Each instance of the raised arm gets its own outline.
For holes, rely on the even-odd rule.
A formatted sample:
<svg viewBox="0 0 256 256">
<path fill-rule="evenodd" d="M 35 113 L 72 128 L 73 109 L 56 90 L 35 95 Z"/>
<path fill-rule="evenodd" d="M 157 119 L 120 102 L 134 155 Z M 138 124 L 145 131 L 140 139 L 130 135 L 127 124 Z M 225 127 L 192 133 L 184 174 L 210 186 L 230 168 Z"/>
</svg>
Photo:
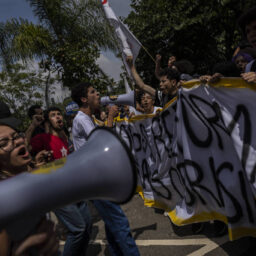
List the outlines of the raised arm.
<svg viewBox="0 0 256 256">
<path fill-rule="evenodd" d="M 30 143 L 32 136 L 33 133 L 38 126 L 41 125 L 41 124 L 44 120 L 42 116 L 43 115 L 33 115 L 31 124 L 29 126 L 25 132 L 26 138 L 27 146 L 30 147 Z"/>
<path fill-rule="evenodd" d="M 140 89 L 148 93 L 153 96 L 155 96 L 156 90 L 150 86 L 145 84 L 137 72 L 137 71 L 133 63 L 133 58 L 132 56 L 128 56 L 126 60 L 127 60 L 127 64 L 129 65 L 131 72 L 136 84 L 139 88 Z"/>
<path fill-rule="evenodd" d="M 156 57 L 155 73 L 156 78 L 159 80 L 160 80 L 160 76 L 159 76 L 161 69 L 161 59 L 163 57 L 159 54 L 157 54 Z"/>
</svg>

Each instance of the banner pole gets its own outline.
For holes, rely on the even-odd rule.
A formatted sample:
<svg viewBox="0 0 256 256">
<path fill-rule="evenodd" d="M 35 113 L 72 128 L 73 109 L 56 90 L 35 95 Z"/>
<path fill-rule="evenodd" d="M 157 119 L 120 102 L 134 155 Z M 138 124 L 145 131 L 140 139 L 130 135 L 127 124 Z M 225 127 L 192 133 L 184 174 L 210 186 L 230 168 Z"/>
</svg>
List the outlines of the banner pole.
<svg viewBox="0 0 256 256">
<path fill-rule="evenodd" d="M 156 65 L 156 62 L 152 55 L 151 55 L 145 47 L 141 44 L 141 46 L 149 56 L 153 61 Z"/>
</svg>

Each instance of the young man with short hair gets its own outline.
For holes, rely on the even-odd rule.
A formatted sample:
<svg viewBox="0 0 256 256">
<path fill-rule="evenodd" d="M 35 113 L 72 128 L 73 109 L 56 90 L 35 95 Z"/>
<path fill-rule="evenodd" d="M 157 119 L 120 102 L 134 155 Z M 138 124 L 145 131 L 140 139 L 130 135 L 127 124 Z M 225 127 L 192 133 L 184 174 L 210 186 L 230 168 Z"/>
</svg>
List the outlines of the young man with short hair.
<svg viewBox="0 0 256 256">
<path fill-rule="evenodd" d="M 93 203 L 105 223 L 105 229 L 111 255 L 116 256 L 135 256 L 139 255 L 139 251 L 131 234 L 128 221 L 121 208 L 121 207 L 114 203 L 104 200 L 92 200 Z M 96 127 L 92 116 L 100 107 L 100 99 L 99 94 L 95 88 L 89 83 L 80 83 L 72 89 L 72 99 L 79 105 L 79 110 L 73 122 L 72 134 L 75 150 L 77 150 L 85 144 L 87 143 L 87 139 L 92 130 Z M 107 123 L 109 127 L 112 127 L 114 118 L 118 112 L 118 106 L 111 106 L 109 110 Z M 118 157 L 117 155 L 112 157 Z"/>
<path fill-rule="evenodd" d="M 143 114 L 154 114 L 162 108 L 156 107 L 154 106 L 155 102 L 155 98 L 153 96 L 146 92 L 143 92 L 141 96 L 140 102 L 142 107 L 144 110 Z"/>
<path fill-rule="evenodd" d="M 68 156 L 68 141 L 64 131 L 64 126 L 63 117 L 60 109 L 56 107 L 51 107 L 46 111 L 44 119 L 48 123 L 49 133 L 42 133 L 37 135 L 31 139 L 32 152 L 36 152 L 36 153 L 44 149 L 53 151 L 53 160 Z"/>
<path fill-rule="evenodd" d="M 63 256 L 84 256 L 86 252 L 88 246 L 91 230 L 91 220 L 87 205 L 85 202 L 80 202 L 82 203 L 68 205 L 61 208 L 55 210 L 54 212 L 58 218 L 64 225 L 68 231 L 67 239 L 64 247 Z M 32 150 L 36 152 L 40 151 L 44 149 L 52 151 L 53 160 L 65 157 L 69 154 L 68 144 L 68 140 L 64 130 L 63 116 L 60 109 L 56 107 L 50 107 L 46 112 L 44 117 L 49 126 L 49 133 L 38 134 L 38 135 L 31 139 Z"/>
</svg>

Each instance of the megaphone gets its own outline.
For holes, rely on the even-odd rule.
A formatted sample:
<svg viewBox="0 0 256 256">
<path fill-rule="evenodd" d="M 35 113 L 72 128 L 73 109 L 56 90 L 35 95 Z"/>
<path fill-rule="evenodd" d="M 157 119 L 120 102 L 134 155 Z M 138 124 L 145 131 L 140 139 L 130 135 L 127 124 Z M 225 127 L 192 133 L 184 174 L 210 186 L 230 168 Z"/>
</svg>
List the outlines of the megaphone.
<svg viewBox="0 0 256 256">
<path fill-rule="evenodd" d="M 115 104 L 116 105 L 127 105 L 131 106 L 136 107 L 136 98 L 135 91 L 131 91 L 130 93 L 118 95 L 112 96 L 105 96 L 100 98 L 101 105 Z"/>
<path fill-rule="evenodd" d="M 65 205 L 87 199 L 98 199 L 109 200 L 118 203 L 124 203 L 130 200 L 134 193 L 137 182 L 136 177 L 136 170 L 133 158 L 126 144 L 113 132 L 106 128 L 96 128 L 89 136 L 87 143 L 77 151 L 71 154 L 66 158 L 66 162 L 61 168 L 54 170 L 51 168 L 43 168 L 31 173 L 23 173 L 16 176 L 0 182 L 0 230 L 10 225 L 15 221 L 25 219 L 42 214 Z"/>
</svg>

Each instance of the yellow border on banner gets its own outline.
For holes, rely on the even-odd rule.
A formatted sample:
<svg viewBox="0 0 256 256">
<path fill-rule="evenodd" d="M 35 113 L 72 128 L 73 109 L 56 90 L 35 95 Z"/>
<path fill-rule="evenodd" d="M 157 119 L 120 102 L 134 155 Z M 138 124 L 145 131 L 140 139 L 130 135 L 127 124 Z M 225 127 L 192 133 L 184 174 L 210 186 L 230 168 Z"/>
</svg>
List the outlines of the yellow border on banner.
<svg viewBox="0 0 256 256">
<path fill-rule="evenodd" d="M 154 117 L 167 108 L 175 102 L 177 101 L 177 97 L 176 95 L 173 99 L 166 104 L 165 105 L 162 109 L 158 109 L 156 114 L 147 114 L 135 115 L 135 116 L 130 118 L 129 120 L 128 118 L 120 119 L 120 118 L 115 120 L 116 123 L 125 121 L 130 122 L 134 122 L 142 120 L 149 118 L 153 118 Z"/>
<path fill-rule="evenodd" d="M 144 201 L 144 205 L 150 207 L 154 207 L 163 209 L 168 212 L 168 215 L 173 223 L 179 226 L 190 224 L 197 222 L 206 222 L 212 220 L 218 220 L 222 221 L 228 225 L 228 221 L 227 216 L 221 214 L 216 212 L 203 212 L 199 214 L 193 216 L 187 219 L 183 219 L 177 216 L 175 209 L 171 210 L 166 204 L 150 199 L 145 198 L 142 187 L 138 185 L 137 191 Z M 251 90 L 256 91 L 256 83 L 248 83 L 241 78 L 222 78 L 216 83 L 208 83 L 209 86 L 217 88 L 223 87 L 230 88 L 246 88 Z M 228 228 L 229 238 L 231 241 L 245 236 L 251 236 L 256 237 L 256 228 L 241 227 L 237 228 Z M 187 88 L 192 88 L 196 86 L 202 86 L 202 82 L 198 80 L 192 80 L 183 84 L 182 87 Z M 132 118 L 128 121 L 134 121 L 141 120 L 156 116 L 155 115 L 140 115 Z M 164 110 L 170 106 L 174 102 L 178 99 L 176 97 L 166 104 L 163 109 Z"/>
<path fill-rule="evenodd" d="M 142 120 L 149 118 L 153 118 L 156 114 L 140 114 L 142 115 L 137 115 L 129 119 L 125 119 L 125 120 L 126 121 L 130 122 L 134 122 Z M 120 119 L 118 120 L 117 121 L 117 122 L 121 122 L 124 121 L 124 120 L 124 119 Z"/>
<path fill-rule="evenodd" d="M 154 207 L 158 208 L 163 209 L 167 211 L 168 215 L 173 223 L 178 226 L 181 226 L 199 222 L 206 222 L 212 220 L 219 220 L 227 224 L 228 224 L 228 222 L 227 217 L 219 213 L 215 212 L 203 212 L 199 214 L 193 216 L 187 219 L 183 219 L 177 216 L 176 211 L 177 210 L 172 210 L 168 209 L 169 207 L 163 203 L 158 202 L 152 199 L 149 199 L 145 198 L 142 187 L 141 186 L 137 186 L 136 192 L 138 192 L 141 197 L 144 201 L 144 205 L 148 207 Z M 229 238 L 232 241 L 241 238 L 241 237 L 250 236 L 256 237 L 256 228 L 238 227 L 240 228 L 228 228 Z"/>
<path fill-rule="evenodd" d="M 206 83 L 209 85 L 213 87 L 217 87 L 217 88 L 221 87 L 238 88 L 247 88 L 255 91 L 256 89 L 256 83 L 249 83 L 244 80 L 241 78 L 221 78 L 218 82 L 214 83 Z M 195 80 L 191 80 L 182 84 L 182 87 L 189 89 L 192 88 L 197 85 L 199 86 L 203 83 L 198 79 L 193 79 Z"/>
<path fill-rule="evenodd" d="M 180 226 L 188 224 L 190 224 L 198 222 L 206 222 L 212 220 L 218 220 L 223 222 L 227 224 L 228 226 L 228 222 L 227 217 L 219 213 L 215 212 L 203 212 L 199 214 L 193 216 L 187 219 L 183 219 L 177 216 L 176 211 L 177 210 L 172 210 L 174 211 L 168 212 L 168 214 L 174 224 Z M 232 241 L 240 238 L 246 236 L 251 236 L 256 237 L 256 228 L 240 227 L 238 228 L 228 228 L 229 239 Z"/>
<path fill-rule="evenodd" d="M 248 83 L 244 80 L 241 78 L 221 78 L 218 82 L 214 83 L 207 83 L 209 86 L 218 88 L 222 87 L 235 88 L 247 88 L 256 91 L 256 83 Z M 146 119 L 155 117 L 157 114 L 143 114 L 141 115 L 137 115 L 129 119 L 126 118 L 122 119 L 117 119 L 114 121 L 118 123 L 121 122 L 126 121 L 130 122 L 134 122 Z M 183 87 L 187 89 L 190 89 L 196 86 L 201 86 L 204 84 L 198 79 L 194 79 L 189 81 L 182 84 L 182 88 Z M 162 110 L 157 111 L 161 112 L 170 106 L 175 102 L 177 101 L 177 97 L 174 97 L 173 99 L 166 104 L 165 105 Z"/>
<path fill-rule="evenodd" d="M 154 200 L 145 198 L 144 195 L 142 187 L 138 186 L 137 185 L 136 191 L 141 197 L 143 199 L 144 203 L 145 206 L 150 207 L 155 207 L 161 209 L 163 209 L 167 211 L 170 211 L 170 209 L 167 205 L 163 203 L 157 202 Z"/>
<path fill-rule="evenodd" d="M 163 110 L 164 110 L 170 106 L 175 102 L 177 101 L 177 97 L 176 95 L 173 99 L 164 105 Z"/>
<path fill-rule="evenodd" d="M 55 171 L 61 167 L 65 165 L 67 159 L 66 158 L 62 158 L 60 159 L 53 161 L 55 162 L 48 163 L 45 165 L 44 165 L 38 169 L 34 171 L 30 172 L 33 174 L 47 174 L 53 171 Z"/>
<path fill-rule="evenodd" d="M 250 236 L 255 237 L 256 237 L 256 229 L 251 228 L 239 227 L 241 228 L 236 228 L 232 229 L 228 228 L 229 237 L 231 241 L 238 239 L 242 237 Z"/>
<path fill-rule="evenodd" d="M 173 223 L 180 226 L 197 222 L 205 222 L 211 220 L 219 220 L 227 224 L 228 224 L 228 222 L 227 217 L 219 213 L 215 212 L 203 212 L 199 214 L 193 216 L 187 219 L 183 219 L 177 216 L 176 212 L 176 208 L 175 210 L 168 212 L 168 214 L 170 217 Z"/>
</svg>

